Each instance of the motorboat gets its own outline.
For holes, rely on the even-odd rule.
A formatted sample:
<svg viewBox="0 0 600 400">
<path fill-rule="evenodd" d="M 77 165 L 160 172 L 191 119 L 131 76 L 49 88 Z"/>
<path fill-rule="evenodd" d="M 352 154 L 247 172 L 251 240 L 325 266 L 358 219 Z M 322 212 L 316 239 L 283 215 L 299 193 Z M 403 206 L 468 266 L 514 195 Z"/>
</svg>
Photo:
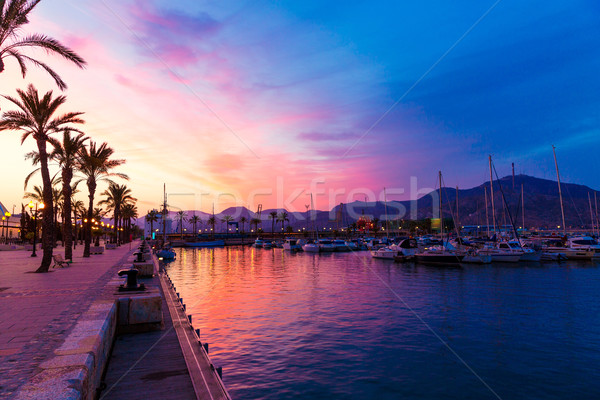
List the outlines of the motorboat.
<svg viewBox="0 0 600 400">
<path fill-rule="evenodd" d="M 431 248 L 415 255 L 415 259 L 418 263 L 423 264 L 445 266 L 453 266 L 460 265 L 460 262 L 464 259 L 464 254 L 451 250 L 443 249 Z"/>
<path fill-rule="evenodd" d="M 580 236 L 576 237 L 570 238 L 567 241 L 567 246 L 574 250 L 578 250 L 593 251 L 592 258 L 600 258 L 600 245 L 597 240 L 589 236 Z"/>
<path fill-rule="evenodd" d="M 383 247 L 378 249 L 370 251 L 372 258 L 393 260 L 398 256 L 402 256 L 401 252 L 395 249 L 393 249 L 389 247 Z"/>
<path fill-rule="evenodd" d="M 283 244 L 283 248 L 284 250 L 293 251 L 302 251 L 302 249 L 301 240 L 295 239 L 286 238 Z"/>
<path fill-rule="evenodd" d="M 339 239 L 334 239 L 333 242 L 334 248 L 336 252 L 348 252 L 353 250 L 348 246 L 346 241 Z"/>
<path fill-rule="evenodd" d="M 499 244 L 499 248 L 506 248 L 507 245 L 511 250 L 519 251 L 523 252 L 519 261 L 530 261 L 537 262 L 541 260 L 542 252 L 522 245 L 519 241 L 515 240 L 509 240 L 511 241 L 504 242 Z"/>
<path fill-rule="evenodd" d="M 264 240 L 260 238 L 257 238 L 252 246 L 256 248 L 263 248 L 264 244 Z"/>
<path fill-rule="evenodd" d="M 321 251 L 320 250 L 319 244 L 313 241 L 310 241 L 302 245 L 302 250 L 305 252 L 313 253 L 317 253 Z"/>
<path fill-rule="evenodd" d="M 492 262 L 492 255 L 483 251 L 475 249 L 469 249 L 464 255 L 462 261 L 463 263 L 482 264 L 488 264 Z"/>
<path fill-rule="evenodd" d="M 321 252 L 332 252 L 336 251 L 335 245 L 334 244 L 332 240 L 326 239 L 320 239 L 318 240 L 319 250 Z"/>
<path fill-rule="evenodd" d="M 543 247 L 543 252 L 551 254 L 556 253 L 561 254 L 565 256 L 569 259 L 590 260 L 595 257 L 595 250 L 584 247 L 584 245 L 579 245 L 576 243 L 574 248 L 568 246 L 568 240 L 564 241 L 560 239 L 555 239 L 546 241 Z"/>
<path fill-rule="evenodd" d="M 169 246 L 165 246 L 156 253 L 158 258 L 162 260 L 173 260 L 176 258 L 176 254 L 174 250 Z"/>
</svg>

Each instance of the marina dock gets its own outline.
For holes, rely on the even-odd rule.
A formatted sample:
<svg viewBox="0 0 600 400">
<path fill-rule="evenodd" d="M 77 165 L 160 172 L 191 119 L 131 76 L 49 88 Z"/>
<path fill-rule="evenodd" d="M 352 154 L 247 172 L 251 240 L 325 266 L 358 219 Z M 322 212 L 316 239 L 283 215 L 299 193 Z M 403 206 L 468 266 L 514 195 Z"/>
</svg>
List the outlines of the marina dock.
<svg viewBox="0 0 600 400">
<path fill-rule="evenodd" d="M 228 395 L 218 374 L 220 370 L 213 366 L 190 323 L 166 276 L 140 279 L 148 287 L 137 303 L 127 299 L 128 307 L 123 307 L 123 296 L 115 294 L 123 279 L 117 275 L 118 271 L 131 265 L 139 241 L 87 258 L 82 257 L 82 246 L 75 251 L 73 263 L 65 268 L 56 268 L 45 274 L 29 273 L 37 267 L 40 258 L 31 258 L 30 253 L 22 250 L 1 253 L 0 272 L 2 283 L 0 290 L 0 307 L 3 317 L 0 327 L 0 397 L 19 399 L 113 398 L 144 399 L 158 398 L 165 399 L 229 399 Z M 144 317 L 151 322 L 123 327 L 123 319 L 132 323 L 143 322 Z M 144 315 L 146 305 L 151 303 L 148 315 Z M 143 304 L 142 308 L 134 309 L 134 304 Z M 60 254 L 63 249 L 57 248 L 56 253 Z M 157 302 L 159 313 L 156 318 Z"/>
</svg>

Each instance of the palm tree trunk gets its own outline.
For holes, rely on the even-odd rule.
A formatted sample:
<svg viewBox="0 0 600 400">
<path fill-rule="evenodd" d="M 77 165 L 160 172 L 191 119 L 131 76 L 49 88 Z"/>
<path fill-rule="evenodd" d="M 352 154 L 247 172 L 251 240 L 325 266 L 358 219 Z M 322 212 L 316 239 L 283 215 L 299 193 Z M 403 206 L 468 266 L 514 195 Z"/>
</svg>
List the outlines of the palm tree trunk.
<svg viewBox="0 0 600 400">
<path fill-rule="evenodd" d="M 72 260 L 72 250 L 73 244 L 72 237 L 71 202 L 72 190 L 70 184 L 72 176 L 72 170 L 67 168 L 62 171 L 63 186 L 62 190 L 63 194 L 63 242 L 65 249 L 65 259 Z"/>
<path fill-rule="evenodd" d="M 48 164 L 46 148 L 46 143 L 43 139 L 37 139 L 38 150 L 40 161 L 41 170 L 43 185 L 43 192 L 44 208 L 42 213 L 43 217 L 42 224 L 42 243 L 43 255 L 41 265 L 35 272 L 48 272 L 52 259 L 53 247 L 52 243 L 53 233 L 53 208 L 52 187 L 51 180 L 48 168 Z"/>
<path fill-rule="evenodd" d="M 85 243 L 83 257 L 90 257 L 91 235 L 91 220 L 93 217 L 93 207 L 94 197 L 96 186 L 96 182 L 88 180 L 87 185 L 88 185 L 89 195 L 88 215 L 87 219 L 88 221 L 84 228 L 85 232 Z"/>
<path fill-rule="evenodd" d="M 114 228 L 113 226 L 114 236 L 114 243 L 118 245 L 118 210 L 116 206 L 113 213 L 113 222 Z"/>
</svg>

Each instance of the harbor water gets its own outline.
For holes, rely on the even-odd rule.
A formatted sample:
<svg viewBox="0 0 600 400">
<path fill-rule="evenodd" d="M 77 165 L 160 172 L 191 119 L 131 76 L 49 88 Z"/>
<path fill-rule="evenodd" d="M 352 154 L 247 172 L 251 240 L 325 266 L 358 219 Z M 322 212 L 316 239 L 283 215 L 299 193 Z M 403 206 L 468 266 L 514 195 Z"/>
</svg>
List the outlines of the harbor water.
<svg viewBox="0 0 600 400">
<path fill-rule="evenodd" d="M 167 270 L 201 334 L 202 342 L 208 342 L 213 364 L 223 367 L 223 379 L 233 399 L 498 399 L 537 399 L 600 398 L 600 262 L 583 262 L 498 264 L 444 268 L 372 259 L 368 252 L 319 254 L 292 253 L 279 249 L 254 249 L 247 246 L 210 249 L 177 249 L 177 260 L 168 264 Z"/>
</svg>

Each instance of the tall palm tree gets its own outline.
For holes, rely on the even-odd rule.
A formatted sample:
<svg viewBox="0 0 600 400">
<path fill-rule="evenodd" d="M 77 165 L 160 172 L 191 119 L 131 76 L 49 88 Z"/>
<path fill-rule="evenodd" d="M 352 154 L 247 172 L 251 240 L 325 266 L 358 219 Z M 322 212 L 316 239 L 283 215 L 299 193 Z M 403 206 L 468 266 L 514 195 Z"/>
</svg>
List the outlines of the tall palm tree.
<svg viewBox="0 0 600 400">
<path fill-rule="evenodd" d="M 15 58 L 21 70 L 22 76 L 25 77 L 27 70 L 27 64 L 30 63 L 45 70 L 54 80 L 59 88 L 63 91 L 67 87 L 66 83 L 61 79 L 59 75 L 46 64 L 21 52 L 23 49 L 34 48 L 40 48 L 44 50 L 48 53 L 53 53 L 62 57 L 72 62 L 80 68 L 84 68 L 86 62 L 75 52 L 54 39 L 40 34 L 33 34 L 25 37 L 21 37 L 21 28 L 29 22 L 29 14 L 41 0 L 10 0 L 7 2 L 4 0 L 0 2 L 0 73 L 5 70 L 4 60 L 9 57 Z"/>
<path fill-rule="evenodd" d="M 147 222 L 149 222 L 151 226 L 150 232 L 150 236 L 152 239 L 152 235 L 154 231 L 153 226 L 154 222 L 157 222 L 158 220 L 158 213 L 156 210 L 152 210 L 148 212 L 145 218 Z"/>
<path fill-rule="evenodd" d="M 258 224 L 261 223 L 261 219 L 256 217 L 255 217 L 250 220 L 250 227 L 253 223 L 255 226 L 255 231 L 258 232 Z"/>
<path fill-rule="evenodd" d="M 73 248 L 75 248 L 77 243 L 78 236 L 77 227 L 77 222 L 78 216 L 81 216 L 81 220 L 83 220 L 83 216 L 85 212 L 85 209 L 83 201 L 71 199 L 71 204 L 73 216 L 73 221 L 74 221 L 73 225 L 74 229 L 73 235 L 75 239 L 73 242 Z"/>
<path fill-rule="evenodd" d="M 240 219 L 240 221 L 242 225 L 241 229 L 241 233 L 244 233 L 244 224 L 249 220 L 244 216 L 243 215 Z"/>
<path fill-rule="evenodd" d="M 201 223 L 201 220 L 199 216 L 195 215 L 194 215 L 188 219 L 188 222 L 192 223 L 193 230 L 194 234 L 194 237 L 196 237 L 198 233 L 197 228 L 198 223 Z"/>
<path fill-rule="evenodd" d="M 179 222 L 180 236 L 183 241 L 183 222 L 185 218 L 185 213 L 182 209 L 181 211 L 178 211 L 177 214 L 179 218 Z"/>
<path fill-rule="evenodd" d="M 72 253 L 73 239 L 71 214 L 73 189 L 71 185 L 79 151 L 84 147 L 85 143 L 89 138 L 82 133 L 79 133 L 73 137 L 68 129 L 63 132 L 63 138 L 62 142 L 57 141 L 52 138 L 51 142 L 54 148 L 49 157 L 53 160 L 57 161 L 61 169 L 62 192 L 63 206 L 63 242 L 65 246 L 65 259 L 72 259 Z"/>
<path fill-rule="evenodd" d="M 225 215 L 222 219 L 226 226 L 226 233 L 228 236 L 229 230 L 229 224 L 234 218 L 230 215 Z"/>
<path fill-rule="evenodd" d="M 116 243 L 119 244 L 122 238 L 119 234 L 121 226 L 120 225 L 121 210 L 124 205 L 138 200 L 131 196 L 131 190 L 125 185 L 121 185 L 111 182 L 109 185 L 108 189 L 101 193 L 102 196 L 106 196 L 106 198 L 98 202 L 98 205 L 106 205 L 108 210 L 113 212 L 113 218 L 115 227 L 114 230 Z"/>
<path fill-rule="evenodd" d="M 131 219 L 137 219 L 138 215 L 138 211 L 137 207 L 134 202 L 128 202 L 122 206 L 121 215 L 125 224 L 125 240 L 129 243 L 131 236 Z"/>
<path fill-rule="evenodd" d="M 216 222 L 216 218 L 213 214 L 212 216 L 208 218 L 207 222 L 210 226 L 211 224 L 211 236 L 214 237 L 214 231 Z"/>
<path fill-rule="evenodd" d="M 89 148 L 85 147 L 80 150 L 78 162 L 78 169 L 85 178 L 89 193 L 88 220 L 91 221 L 92 217 L 94 202 L 94 197 L 98 182 L 105 181 L 112 182 L 111 177 L 115 176 L 124 179 L 128 179 L 128 176 L 122 173 L 111 172 L 111 170 L 125 163 L 125 160 L 110 159 L 114 152 L 105 142 L 98 146 L 96 142 L 90 141 Z M 91 223 L 85 225 L 85 244 L 83 256 L 90 257 L 91 233 Z"/>
<path fill-rule="evenodd" d="M 269 217 L 272 221 L 272 227 L 271 232 L 274 233 L 274 226 L 275 222 L 277 219 L 277 214 L 279 214 L 275 211 L 273 211 L 269 213 Z"/>
<path fill-rule="evenodd" d="M 284 211 L 280 213 L 277 218 L 280 223 L 281 221 L 282 227 L 282 234 L 284 230 L 284 225 L 286 221 L 289 221 L 288 214 L 286 211 Z"/>
<path fill-rule="evenodd" d="M 0 131 L 7 130 L 19 130 L 23 132 L 22 143 L 30 136 L 36 141 L 38 150 L 43 184 L 43 196 L 46 212 L 44 212 L 42 225 L 43 229 L 42 239 L 43 255 L 41 264 L 36 272 L 48 272 L 52 259 L 52 220 L 53 214 L 52 187 L 48 164 L 48 155 L 46 146 L 51 134 L 69 129 L 70 125 L 85 122 L 79 118 L 82 112 L 71 112 L 57 117 L 53 117 L 58 108 L 67 101 L 65 96 L 52 97 L 52 91 L 47 92 L 41 99 L 33 85 L 29 85 L 27 91 L 17 90 L 19 98 L 3 96 L 17 106 L 19 110 L 12 110 L 4 112 L 0 121 Z"/>
</svg>

